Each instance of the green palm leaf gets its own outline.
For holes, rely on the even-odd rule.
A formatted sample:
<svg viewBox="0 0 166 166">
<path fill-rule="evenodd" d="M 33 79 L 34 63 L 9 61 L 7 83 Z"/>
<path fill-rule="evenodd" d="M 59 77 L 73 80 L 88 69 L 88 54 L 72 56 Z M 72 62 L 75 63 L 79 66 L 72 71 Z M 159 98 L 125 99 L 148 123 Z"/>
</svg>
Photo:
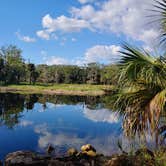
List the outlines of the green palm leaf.
<svg viewBox="0 0 166 166">
<path fill-rule="evenodd" d="M 139 49 L 128 45 L 123 45 L 123 51 L 119 52 L 122 54 L 122 58 L 119 63 L 119 89 L 117 93 L 112 96 L 112 103 L 114 103 L 114 109 L 119 111 L 119 112 L 124 114 L 124 130 L 127 135 L 135 134 L 136 132 L 140 133 L 149 129 L 149 126 L 153 131 L 157 129 L 159 125 L 160 115 L 164 110 L 166 98 L 166 66 L 165 59 L 159 57 L 155 57 L 151 56 L 148 52 Z"/>
<path fill-rule="evenodd" d="M 157 20 L 157 23 L 159 23 L 161 34 L 161 38 L 160 42 L 161 44 L 165 44 L 166 42 L 166 0 L 154 0 L 155 2 L 155 6 L 154 4 L 155 10 L 152 11 L 159 13 L 155 16 L 158 18 Z"/>
<path fill-rule="evenodd" d="M 120 73 L 119 82 L 124 83 L 122 84 L 130 85 L 136 82 L 136 81 L 141 83 L 142 82 L 150 83 L 157 86 L 158 85 L 164 87 L 166 86 L 166 65 L 165 61 L 161 60 L 161 58 L 159 57 L 157 58 L 152 56 L 147 52 L 143 50 L 141 50 L 137 48 L 132 47 L 128 45 L 123 45 L 124 51 L 121 51 L 122 57 L 121 61 L 119 62 L 120 70 L 121 70 Z"/>
</svg>

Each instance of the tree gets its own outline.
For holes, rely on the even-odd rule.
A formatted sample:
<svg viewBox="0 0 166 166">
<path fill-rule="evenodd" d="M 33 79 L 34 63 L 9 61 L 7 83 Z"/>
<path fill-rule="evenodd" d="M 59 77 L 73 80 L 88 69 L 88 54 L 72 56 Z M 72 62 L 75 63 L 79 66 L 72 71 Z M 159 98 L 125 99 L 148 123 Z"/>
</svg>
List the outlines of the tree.
<svg viewBox="0 0 166 166">
<path fill-rule="evenodd" d="M 11 94 L 0 94 L 0 125 L 4 125 L 8 127 L 9 128 L 14 128 L 14 126 L 18 124 L 22 115 L 21 115 L 24 109 L 24 106 L 25 100 L 23 96 L 18 94 L 13 95 Z"/>
<path fill-rule="evenodd" d="M 160 37 L 160 43 L 164 45 L 166 44 L 166 1 L 164 0 L 155 0 L 156 3 L 154 4 L 155 10 L 152 11 L 156 13 L 156 15 L 152 15 L 156 17 L 155 20 L 157 20 L 157 25 L 159 25 L 161 34 Z"/>
<path fill-rule="evenodd" d="M 5 68 L 4 59 L 2 58 L 0 58 L 0 82 L 4 82 L 5 72 Z"/>
<path fill-rule="evenodd" d="M 164 111 L 165 104 L 166 98 L 166 61 L 159 57 L 155 58 L 151 56 L 146 52 L 130 46 L 126 45 L 123 47 L 125 51 L 122 51 L 122 58 L 119 64 L 119 89 L 117 94 L 113 96 L 112 101 L 114 104 L 114 109 L 118 109 L 120 112 L 125 113 L 124 120 L 124 128 L 127 135 L 131 135 L 138 131 L 142 131 L 143 129 L 147 129 L 149 124 L 147 123 L 149 122 L 152 130 L 157 129 L 160 125 L 160 113 Z"/>
<path fill-rule="evenodd" d="M 115 85 L 116 87 L 118 80 L 117 80 L 118 78 L 118 74 L 117 76 L 118 70 L 118 66 L 114 64 L 115 65 L 111 65 L 105 66 L 101 69 L 101 75 L 100 82 L 103 84 L 108 84 Z"/>
<path fill-rule="evenodd" d="M 36 70 L 35 65 L 31 63 L 28 64 L 29 78 L 29 83 L 32 84 L 33 83 L 34 85 L 39 75 L 37 71 Z"/>
<path fill-rule="evenodd" d="M 160 117 L 165 114 L 166 90 L 166 58 L 159 56 L 154 57 L 144 50 L 139 49 L 128 45 L 123 45 L 123 52 L 121 50 L 122 58 L 119 64 L 119 78 L 118 87 L 119 87 L 118 91 L 112 98 L 112 103 L 114 103 L 114 109 L 118 109 L 122 113 L 124 113 L 124 129 L 127 135 L 133 135 L 137 132 L 143 134 L 141 133 L 145 133 L 151 129 L 152 133 L 155 133 L 155 137 L 158 138 L 158 134 L 166 130 L 165 124 L 166 122 Z M 162 32 L 161 37 L 161 43 L 163 44 L 166 40 L 166 1 L 162 0 L 160 1 L 155 1 L 156 13 L 157 11 L 159 19 L 159 24 Z M 158 143 L 157 138 L 155 143 Z"/>
<path fill-rule="evenodd" d="M 2 74 L 4 78 L 3 82 L 4 81 L 6 83 L 17 83 L 17 85 L 20 81 L 25 75 L 25 64 L 23 59 L 22 58 L 21 53 L 22 51 L 15 46 L 11 45 L 6 47 L 1 47 L 0 51 L 1 63 L 2 66 L 1 67 Z"/>
<path fill-rule="evenodd" d="M 87 72 L 87 83 L 94 84 L 100 84 L 100 66 L 98 64 L 94 63 L 90 63 L 89 65 L 88 63 Z"/>
</svg>

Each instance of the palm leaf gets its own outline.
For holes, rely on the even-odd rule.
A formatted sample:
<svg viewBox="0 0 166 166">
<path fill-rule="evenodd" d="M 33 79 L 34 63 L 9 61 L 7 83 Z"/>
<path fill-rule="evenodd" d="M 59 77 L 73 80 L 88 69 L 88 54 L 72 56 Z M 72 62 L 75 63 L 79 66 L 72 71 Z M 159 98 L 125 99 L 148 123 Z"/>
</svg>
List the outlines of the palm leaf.
<svg viewBox="0 0 166 166">
<path fill-rule="evenodd" d="M 159 13 L 159 15 L 157 15 L 158 18 L 156 22 L 159 24 L 161 33 L 160 39 L 161 37 L 160 42 L 162 44 L 166 44 L 165 41 L 166 43 L 166 1 L 164 0 L 153 0 L 155 1 L 154 8 L 155 6 L 155 10 L 152 11 Z"/>
<path fill-rule="evenodd" d="M 166 65 L 165 61 L 161 60 L 161 57 L 155 58 L 152 56 L 147 52 L 143 50 L 138 49 L 128 45 L 123 45 L 124 51 L 121 51 L 122 57 L 119 63 L 120 69 L 121 70 L 120 73 L 119 82 L 123 82 L 123 84 L 125 83 L 129 85 L 133 84 L 134 82 L 138 81 L 140 82 L 141 80 L 149 84 L 150 83 L 151 83 L 165 87 L 166 83 Z"/>
<path fill-rule="evenodd" d="M 122 114 L 124 114 L 124 123 L 123 125 L 126 135 L 132 135 L 136 133 L 136 132 L 141 133 L 148 131 L 149 127 L 150 127 L 152 131 L 156 130 L 159 126 L 159 121 L 161 113 L 164 110 L 166 97 L 166 89 L 165 91 L 166 83 L 166 65 L 164 57 L 155 57 L 151 56 L 148 52 L 139 49 L 128 45 L 123 45 L 124 50 L 120 52 L 122 54 L 122 58 L 119 63 L 119 89 L 117 93 L 111 97 L 111 101 L 114 105 L 113 109 L 118 110 Z"/>
</svg>

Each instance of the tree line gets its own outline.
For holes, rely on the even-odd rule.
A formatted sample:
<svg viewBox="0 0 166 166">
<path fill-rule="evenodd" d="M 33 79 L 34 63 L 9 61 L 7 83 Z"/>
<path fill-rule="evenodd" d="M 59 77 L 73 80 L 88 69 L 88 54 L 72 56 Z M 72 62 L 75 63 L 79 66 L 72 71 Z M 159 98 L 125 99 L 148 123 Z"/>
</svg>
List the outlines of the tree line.
<svg viewBox="0 0 166 166">
<path fill-rule="evenodd" d="M 22 56 L 22 51 L 18 48 L 15 46 L 11 45 L 9 46 L 0 48 L 0 83 L 3 84 L 19 84 L 22 82 L 27 82 L 30 84 L 35 84 L 36 82 L 45 83 L 57 83 L 57 84 L 61 83 L 74 84 L 74 83 L 81 84 L 116 84 L 115 74 L 118 69 L 119 68 L 115 65 L 110 65 L 106 66 L 95 63 L 91 63 L 87 65 L 82 67 L 74 65 L 55 65 L 49 66 L 45 64 L 37 65 L 36 65 L 32 63 L 25 63 L 25 61 Z"/>
</svg>

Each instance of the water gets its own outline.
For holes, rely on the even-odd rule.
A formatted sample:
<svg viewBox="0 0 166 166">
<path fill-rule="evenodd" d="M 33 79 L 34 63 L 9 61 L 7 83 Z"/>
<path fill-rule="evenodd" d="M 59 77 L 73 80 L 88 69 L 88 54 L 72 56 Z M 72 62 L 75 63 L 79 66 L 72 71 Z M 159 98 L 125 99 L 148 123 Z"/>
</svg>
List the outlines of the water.
<svg viewBox="0 0 166 166">
<path fill-rule="evenodd" d="M 125 147 L 132 146 L 131 142 L 124 136 L 122 126 L 122 115 L 120 115 L 116 112 L 111 111 L 109 104 L 109 97 L 87 97 L 69 96 L 29 95 L 7 94 L 0 94 L 0 159 L 4 158 L 7 153 L 19 150 L 30 150 L 44 153 L 47 146 L 50 144 L 54 146 L 56 155 L 64 155 L 67 149 L 71 147 L 74 147 L 78 149 L 84 144 L 90 143 L 96 148 L 98 152 L 108 155 L 119 151 L 117 144 L 120 139 Z"/>
</svg>

